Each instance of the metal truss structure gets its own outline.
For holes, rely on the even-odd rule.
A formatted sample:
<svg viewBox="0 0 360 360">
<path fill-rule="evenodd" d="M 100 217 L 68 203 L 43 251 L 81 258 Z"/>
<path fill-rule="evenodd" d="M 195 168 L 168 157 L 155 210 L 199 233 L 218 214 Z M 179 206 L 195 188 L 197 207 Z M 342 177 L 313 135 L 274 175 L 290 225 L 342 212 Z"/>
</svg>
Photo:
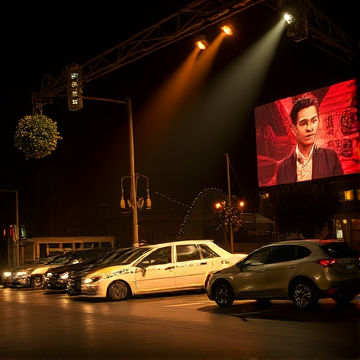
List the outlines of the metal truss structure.
<svg viewBox="0 0 360 360">
<path fill-rule="evenodd" d="M 263 3 L 280 12 L 281 0 L 198 0 L 183 9 L 103 53 L 80 66 L 83 76 L 83 83 L 89 82 L 162 48 L 193 34 L 200 32 L 206 28 L 231 17 L 238 13 L 258 4 Z M 356 44 L 351 38 L 306 0 L 298 0 L 306 2 L 308 11 L 307 16 L 306 27 L 308 41 L 349 64 L 355 64 L 356 54 Z M 42 104 L 51 103 L 54 98 L 66 96 L 66 70 L 56 79 L 48 75 L 44 75 L 41 92 L 31 94 L 34 108 Z"/>
</svg>

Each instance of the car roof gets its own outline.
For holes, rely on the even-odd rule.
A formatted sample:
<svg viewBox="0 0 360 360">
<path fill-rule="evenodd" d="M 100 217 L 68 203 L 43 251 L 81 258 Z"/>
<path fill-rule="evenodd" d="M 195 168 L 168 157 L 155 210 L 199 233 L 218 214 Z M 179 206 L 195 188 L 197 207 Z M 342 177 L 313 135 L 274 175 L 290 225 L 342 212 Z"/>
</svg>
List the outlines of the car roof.
<svg viewBox="0 0 360 360">
<path fill-rule="evenodd" d="M 193 240 L 181 240 L 177 241 L 155 244 L 140 246 L 143 247 L 154 248 L 167 246 L 178 245 L 182 245 L 199 244 L 214 243 L 214 240 L 210 239 L 197 239 Z"/>
<path fill-rule="evenodd" d="M 265 246 L 285 245 L 296 245 L 313 244 L 317 244 L 319 245 L 331 243 L 344 243 L 345 241 L 341 239 L 299 239 L 295 240 L 285 240 L 277 242 L 272 243 Z"/>
</svg>

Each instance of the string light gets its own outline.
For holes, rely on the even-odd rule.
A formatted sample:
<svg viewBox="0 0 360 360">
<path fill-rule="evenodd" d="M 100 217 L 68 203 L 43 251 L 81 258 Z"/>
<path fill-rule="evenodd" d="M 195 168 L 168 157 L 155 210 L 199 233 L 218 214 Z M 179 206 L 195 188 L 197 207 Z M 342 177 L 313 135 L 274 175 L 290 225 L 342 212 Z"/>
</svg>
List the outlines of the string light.
<svg viewBox="0 0 360 360">
<path fill-rule="evenodd" d="M 182 223 L 180 226 L 177 236 L 177 238 L 181 238 L 184 232 L 184 229 L 189 219 L 190 215 L 193 210 L 195 205 L 198 203 L 199 199 L 204 197 L 204 194 L 212 192 L 217 192 L 221 194 L 223 194 L 223 191 L 219 189 L 215 188 L 206 188 L 200 192 L 196 197 L 192 203 L 188 208 L 187 214 L 186 214 Z"/>
</svg>

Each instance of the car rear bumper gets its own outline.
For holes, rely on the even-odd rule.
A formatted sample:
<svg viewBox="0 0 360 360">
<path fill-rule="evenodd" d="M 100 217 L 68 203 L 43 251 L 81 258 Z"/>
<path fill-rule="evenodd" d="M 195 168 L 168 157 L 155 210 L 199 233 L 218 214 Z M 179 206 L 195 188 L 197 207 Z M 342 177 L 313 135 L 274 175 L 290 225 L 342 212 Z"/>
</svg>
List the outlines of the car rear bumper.
<svg viewBox="0 0 360 360">
<path fill-rule="evenodd" d="M 341 296 L 346 296 L 355 297 L 355 296 L 360 294 L 360 279 L 353 279 L 351 280 L 339 282 L 334 282 L 331 287 L 330 289 L 321 292 L 321 297 L 324 298 L 329 297 L 334 299 L 338 299 L 340 295 Z"/>
</svg>

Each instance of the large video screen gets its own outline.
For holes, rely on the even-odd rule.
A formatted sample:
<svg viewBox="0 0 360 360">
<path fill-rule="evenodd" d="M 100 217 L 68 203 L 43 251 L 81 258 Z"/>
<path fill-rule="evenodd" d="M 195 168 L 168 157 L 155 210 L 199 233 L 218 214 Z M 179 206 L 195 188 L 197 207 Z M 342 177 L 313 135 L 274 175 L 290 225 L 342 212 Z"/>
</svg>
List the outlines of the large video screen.
<svg viewBox="0 0 360 360">
<path fill-rule="evenodd" d="M 327 87 L 280 100 L 255 108 L 258 177 L 259 187 L 264 187 L 338 176 L 360 172 L 359 124 L 357 116 L 356 99 L 356 80 L 350 80 Z"/>
</svg>

